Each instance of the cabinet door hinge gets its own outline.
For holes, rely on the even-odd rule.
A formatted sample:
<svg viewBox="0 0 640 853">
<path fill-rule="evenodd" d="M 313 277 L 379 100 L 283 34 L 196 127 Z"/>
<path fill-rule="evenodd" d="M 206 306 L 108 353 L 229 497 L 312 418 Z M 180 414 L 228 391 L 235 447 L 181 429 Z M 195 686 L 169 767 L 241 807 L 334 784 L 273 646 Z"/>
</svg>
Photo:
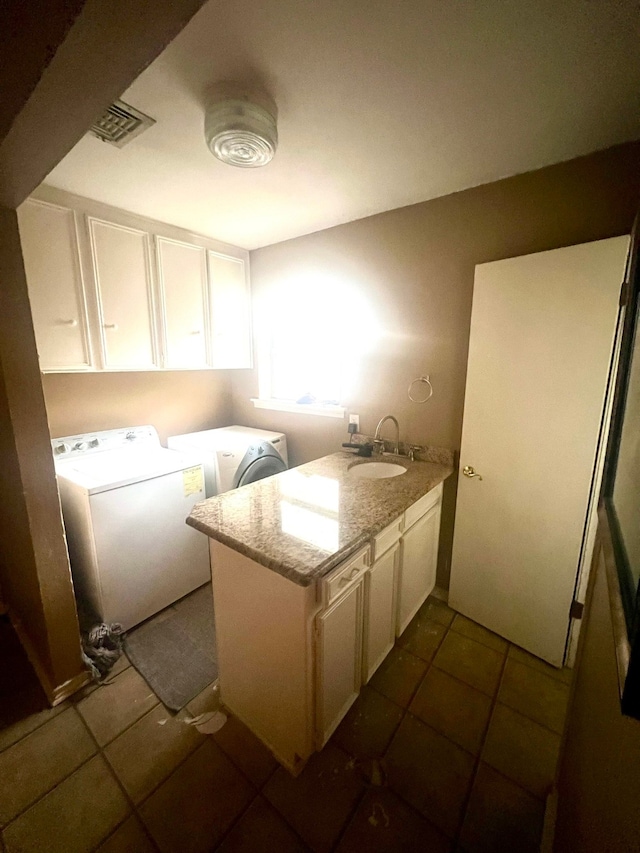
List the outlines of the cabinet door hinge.
<svg viewBox="0 0 640 853">
<path fill-rule="evenodd" d="M 573 600 L 570 609 L 570 618 L 580 620 L 583 618 L 584 608 L 584 604 L 577 601 L 578 600 Z"/>
</svg>

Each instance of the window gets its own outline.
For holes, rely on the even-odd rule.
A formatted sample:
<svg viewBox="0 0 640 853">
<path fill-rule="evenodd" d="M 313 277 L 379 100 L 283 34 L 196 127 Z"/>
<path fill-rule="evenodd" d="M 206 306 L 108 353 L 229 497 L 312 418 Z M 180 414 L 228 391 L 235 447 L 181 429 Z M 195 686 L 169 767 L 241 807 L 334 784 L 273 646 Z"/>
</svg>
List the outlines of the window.
<svg viewBox="0 0 640 853">
<path fill-rule="evenodd" d="M 363 356 L 370 352 L 379 335 L 378 324 L 367 298 L 348 283 L 316 274 L 302 277 L 295 281 L 288 281 L 270 289 L 256 304 L 256 328 L 258 339 L 259 397 L 253 402 L 256 406 L 340 417 L 344 416 L 344 407 L 359 373 Z"/>
</svg>

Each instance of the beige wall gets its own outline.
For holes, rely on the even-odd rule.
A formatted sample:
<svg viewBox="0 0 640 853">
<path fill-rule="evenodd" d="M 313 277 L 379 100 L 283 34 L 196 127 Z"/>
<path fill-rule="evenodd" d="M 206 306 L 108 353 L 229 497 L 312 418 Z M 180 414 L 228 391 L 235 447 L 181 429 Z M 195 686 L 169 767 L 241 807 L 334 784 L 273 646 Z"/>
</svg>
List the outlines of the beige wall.
<svg viewBox="0 0 640 853">
<path fill-rule="evenodd" d="M 117 6 L 98 0 L 42 3 L 37 0 L 26 13 L 23 0 L 7 0 L 2 5 L 2 38 L 10 37 L 11 50 L 0 50 L 4 62 L 0 64 L 0 284 L 0 586 L 51 700 L 63 694 L 65 682 L 85 676 L 79 653 L 79 636 L 42 389 L 26 287 L 15 209 L 70 149 L 105 106 L 119 96 L 187 22 L 205 0 L 174 0 L 149 4 L 147 0 L 134 0 Z"/>
<path fill-rule="evenodd" d="M 148 372 L 72 374 L 49 374 L 42 376 L 48 417 L 52 437 L 133 425 L 153 424 L 158 430 L 162 441 L 169 435 L 228 425 L 232 422 L 232 415 L 229 371 L 169 371 L 156 373 Z"/>
<path fill-rule="evenodd" d="M 592 574 L 592 591 L 582 630 L 580 651 L 574 690 L 568 714 L 568 724 L 559 774 L 558 791 L 559 798 L 555 845 L 555 853 L 628 853 L 640 849 L 640 721 L 622 716 L 620 709 L 614 640 L 604 562 L 598 554 L 596 561 L 597 570 Z"/>
<path fill-rule="evenodd" d="M 16 212 L 0 208 L 0 366 L 3 370 L 0 385 L 0 528 L 0 585 L 33 661 L 50 695 L 56 687 L 71 679 L 81 671 L 79 635 L 57 489 L 46 423 L 44 400 L 39 378 L 34 336 L 21 256 Z"/>
<path fill-rule="evenodd" d="M 632 143 L 565 163 L 424 203 L 378 215 L 251 252 L 253 296 L 260 298 L 280 281 L 297 275 L 303 288 L 308 269 L 354 282 L 375 306 L 387 331 L 378 349 L 364 365 L 360 386 L 346 403 L 351 411 L 360 413 L 362 431 L 371 433 L 382 414 L 393 413 L 399 418 L 402 439 L 459 449 L 460 443 L 474 267 L 480 263 L 628 233 L 638 201 L 640 182 L 640 143 Z M 233 412 L 235 421 L 251 426 L 274 428 L 288 433 L 293 465 L 335 451 L 347 437 L 346 421 L 255 409 L 248 399 L 257 395 L 257 371 L 242 371 L 233 380 Z M 449 481 L 445 490 L 439 583 L 447 587 L 455 501 L 455 481 Z M 427 373 L 431 376 L 434 389 L 433 399 L 422 407 L 408 402 L 407 387 L 412 378 Z"/>
</svg>

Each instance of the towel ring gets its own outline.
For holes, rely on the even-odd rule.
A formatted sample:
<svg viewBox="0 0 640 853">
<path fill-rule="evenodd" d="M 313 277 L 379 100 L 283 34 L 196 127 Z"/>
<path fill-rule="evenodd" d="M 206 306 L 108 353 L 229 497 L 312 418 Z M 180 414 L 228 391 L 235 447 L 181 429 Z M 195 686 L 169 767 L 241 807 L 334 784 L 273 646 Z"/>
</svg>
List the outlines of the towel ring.
<svg viewBox="0 0 640 853">
<path fill-rule="evenodd" d="M 432 397 L 433 389 L 429 376 L 427 375 L 418 378 L 412 381 L 408 389 L 408 394 L 409 398 L 412 402 L 421 404 L 427 402 Z M 422 383 L 426 385 L 428 389 L 427 395 L 422 399 L 416 399 L 413 395 L 412 390 L 417 383 Z"/>
</svg>

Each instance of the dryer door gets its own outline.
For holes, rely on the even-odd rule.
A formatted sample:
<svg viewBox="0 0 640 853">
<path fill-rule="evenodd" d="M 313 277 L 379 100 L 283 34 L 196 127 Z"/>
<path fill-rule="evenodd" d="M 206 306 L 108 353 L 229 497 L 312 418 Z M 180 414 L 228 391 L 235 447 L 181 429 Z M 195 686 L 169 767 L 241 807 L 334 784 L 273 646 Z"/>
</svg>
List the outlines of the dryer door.
<svg viewBox="0 0 640 853">
<path fill-rule="evenodd" d="M 247 468 L 241 473 L 234 487 L 239 487 L 285 471 L 287 467 L 281 458 L 273 456 L 265 456 L 257 459 L 249 464 Z"/>
</svg>

